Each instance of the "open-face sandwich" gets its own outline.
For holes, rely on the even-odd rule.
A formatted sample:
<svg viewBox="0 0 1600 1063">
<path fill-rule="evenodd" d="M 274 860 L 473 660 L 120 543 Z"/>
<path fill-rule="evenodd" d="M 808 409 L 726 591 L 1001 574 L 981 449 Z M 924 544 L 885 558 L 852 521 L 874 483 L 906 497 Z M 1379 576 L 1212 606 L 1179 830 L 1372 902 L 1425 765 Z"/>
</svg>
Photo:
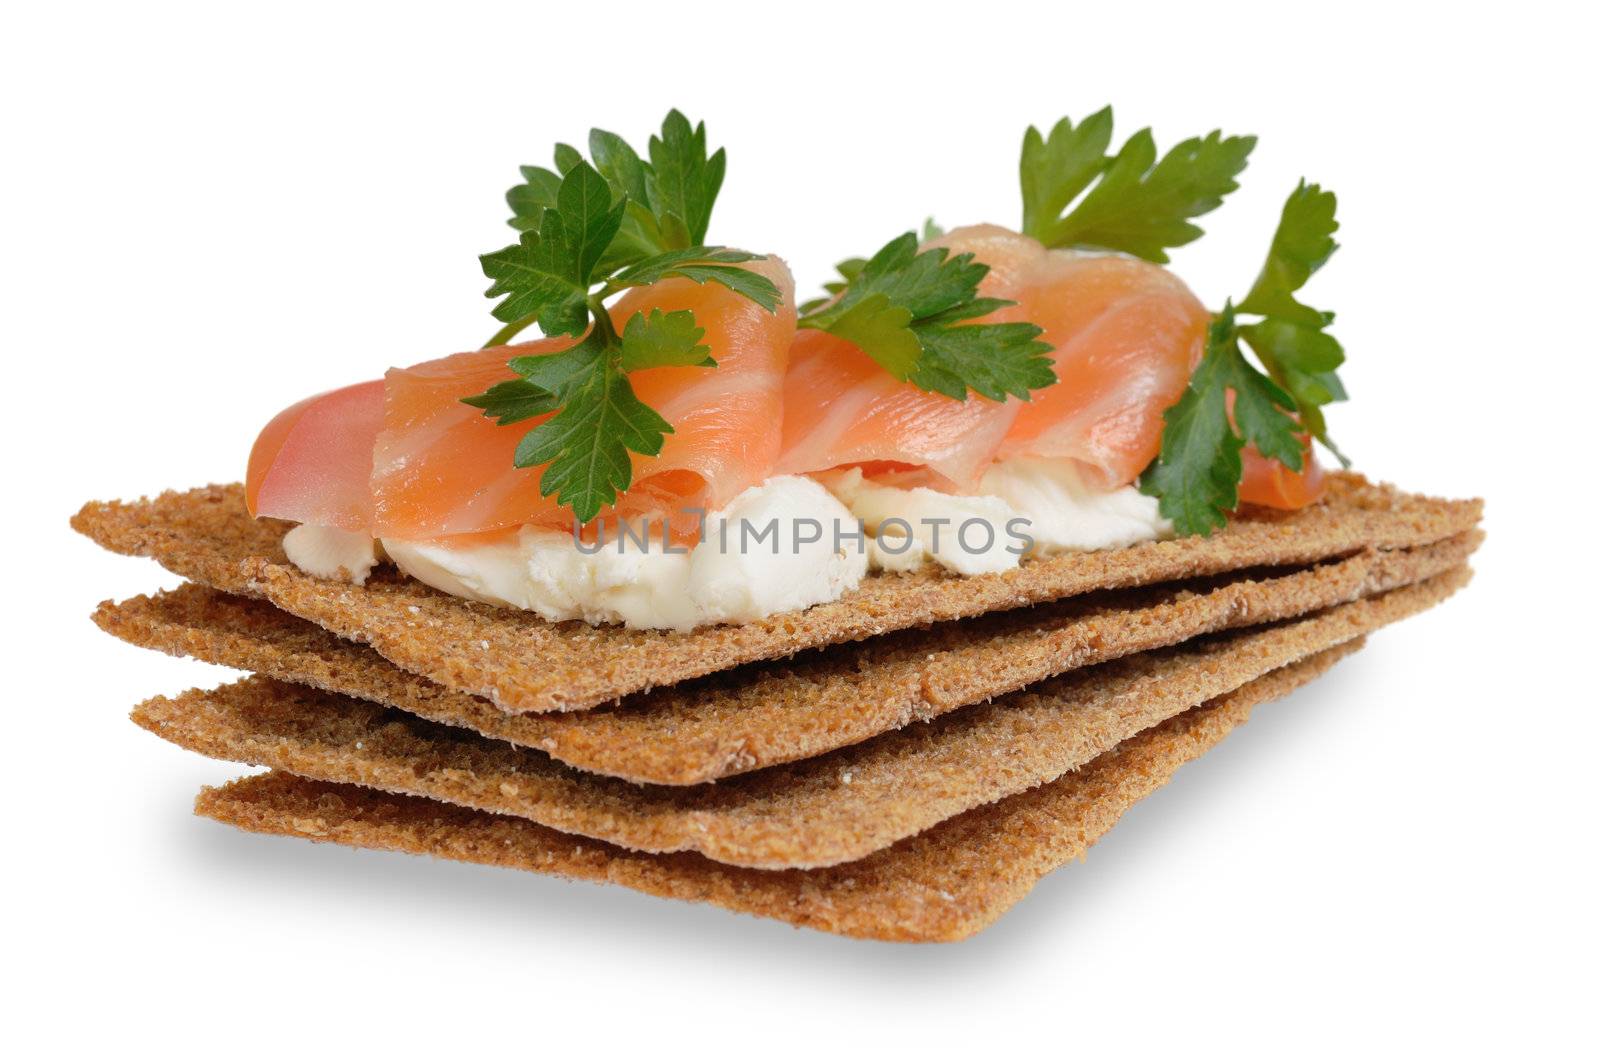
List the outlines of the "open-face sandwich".
<svg viewBox="0 0 1600 1063">
<path fill-rule="evenodd" d="M 1236 186 L 1255 139 L 1211 133 L 1158 154 L 1148 129 L 1114 149 L 1111 109 L 1023 138 L 1021 228 L 927 226 L 844 263 L 821 297 L 801 304 L 783 259 L 706 242 L 726 155 L 675 111 L 641 154 L 614 133 L 592 130 L 587 154 L 560 144 L 553 169 L 529 166 L 508 196 L 518 241 L 481 259 L 500 328 L 483 348 L 423 362 L 298 403 L 268 421 L 248 458 L 244 482 L 84 507 L 73 526 L 111 550 L 152 557 L 190 582 L 173 591 L 100 605 L 95 622 L 125 641 L 255 672 L 232 685 L 147 700 L 133 711 L 138 725 L 193 751 L 271 770 L 200 793 L 199 813 L 248 829 L 607 881 L 856 936 L 945 941 L 979 930 L 1265 701 L 1316 677 L 1381 626 L 1432 606 L 1467 582 L 1482 505 L 1415 496 L 1324 465 L 1318 448 L 1344 466 L 1323 411 L 1345 397 L 1331 315 L 1302 302 L 1300 290 L 1335 250 L 1334 194 L 1304 182 L 1289 195 L 1255 282 L 1211 311 L 1165 263 Z"/>
</svg>

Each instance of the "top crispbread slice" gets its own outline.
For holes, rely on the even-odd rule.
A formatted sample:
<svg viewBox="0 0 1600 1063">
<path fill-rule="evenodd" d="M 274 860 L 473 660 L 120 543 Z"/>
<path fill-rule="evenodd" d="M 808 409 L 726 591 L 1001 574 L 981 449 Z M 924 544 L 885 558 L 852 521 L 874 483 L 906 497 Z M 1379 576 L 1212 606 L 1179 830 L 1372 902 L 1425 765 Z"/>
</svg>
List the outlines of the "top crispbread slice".
<svg viewBox="0 0 1600 1063">
<path fill-rule="evenodd" d="M 152 557 L 176 573 L 232 593 L 260 597 L 349 639 L 367 643 L 393 663 L 449 687 L 484 697 L 508 713 L 586 709 L 635 692 L 810 648 L 1112 588 L 1191 578 L 1264 565 L 1304 564 L 1367 549 L 1394 549 L 1434 542 L 1470 529 L 1480 518 L 1481 502 L 1431 499 L 1372 484 L 1353 474 L 1338 474 L 1323 503 L 1289 514 L 1262 511 L 1243 514 L 1217 535 L 1141 544 L 1124 549 L 1062 555 L 996 575 L 957 577 L 933 570 L 873 576 L 841 600 L 740 625 L 713 626 L 685 633 L 546 622 L 530 614 L 490 607 L 440 593 L 392 573 L 377 575 L 363 587 L 311 577 L 287 562 L 280 545 L 286 523 L 250 519 L 240 486 L 212 487 L 129 503 L 89 503 L 73 519 L 74 527 L 113 551 Z"/>
<path fill-rule="evenodd" d="M 1203 639 L 1067 674 L 994 701 L 805 761 L 702 787 L 643 787 L 566 768 L 537 753 L 429 723 L 373 704 L 261 679 L 144 702 L 132 714 L 135 723 L 170 741 L 204 755 L 271 767 L 326 781 L 357 784 L 525 818 L 632 849 L 654 852 L 696 851 L 718 862 L 764 869 L 812 868 L 852 862 L 956 815 L 1053 780 L 1156 724 L 1280 668 L 1429 608 L 1465 584 L 1470 572 L 1463 565 L 1434 579 L 1285 623 Z"/>
<path fill-rule="evenodd" d="M 266 604 L 189 583 L 174 591 L 100 606 L 94 618 L 106 631 L 129 642 L 384 704 L 433 720 L 540 750 L 573 767 L 643 783 L 693 784 L 809 757 L 1078 668 L 1226 629 L 1286 619 L 1429 578 L 1463 562 L 1483 536 L 1477 529 L 1442 542 L 1406 550 L 1370 551 L 1304 568 L 1107 592 L 807 652 L 790 661 L 759 663 L 627 698 L 616 708 L 568 713 L 506 715 L 483 699 L 446 688 L 390 664 L 373 651 Z"/>
<path fill-rule="evenodd" d="M 1199 756 L 1247 719 L 1255 704 L 1288 694 L 1358 646 L 1353 641 L 1271 673 L 1222 698 L 1142 732 L 1074 774 L 949 820 L 857 862 L 816 870 L 764 871 L 726 866 L 691 853 L 664 855 L 636 853 L 550 829 L 529 820 L 272 772 L 201 791 L 195 812 L 246 830 L 377 849 L 384 849 L 620 885 L 657 896 L 701 902 L 837 934 L 885 940 L 922 942 L 959 940 L 983 929 L 1026 895 L 1043 875 L 1083 855 L 1132 805 L 1166 783 L 1181 765 Z"/>
</svg>

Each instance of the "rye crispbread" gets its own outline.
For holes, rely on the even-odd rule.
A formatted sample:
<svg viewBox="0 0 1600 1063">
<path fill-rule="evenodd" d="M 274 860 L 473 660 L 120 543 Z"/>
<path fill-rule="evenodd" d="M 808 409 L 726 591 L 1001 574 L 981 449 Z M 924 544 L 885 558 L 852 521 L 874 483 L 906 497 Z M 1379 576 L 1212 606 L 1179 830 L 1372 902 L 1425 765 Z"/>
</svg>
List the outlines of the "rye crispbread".
<svg viewBox="0 0 1600 1063">
<path fill-rule="evenodd" d="M 1166 783 L 1181 765 L 1201 755 L 1247 719 L 1255 705 L 1290 693 L 1360 646 L 1359 639 L 1298 662 L 1136 736 L 1073 774 L 952 819 L 857 862 L 820 870 L 764 871 L 730 867 L 694 854 L 646 855 L 552 830 L 524 819 L 272 772 L 201 791 L 195 812 L 248 831 L 409 853 L 620 885 L 656 896 L 695 901 L 847 936 L 912 942 L 956 941 L 983 929 L 1025 896 L 1042 876 L 1085 853 L 1131 806 Z"/>
<path fill-rule="evenodd" d="M 717 862 L 763 869 L 816 868 L 854 861 L 961 813 L 1056 779 L 1144 730 L 1268 673 L 1432 606 L 1465 583 L 1470 571 L 1463 566 L 1426 582 L 1331 609 L 1313 617 L 1143 654 L 1043 682 L 1016 694 L 816 758 L 705 787 L 643 787 L 566 768 L 537 753 L 353 699 L 260 679 L 144 702 L 133 711 L 134 722 L 169 741 L 207 756 L 256 764 L 323 781 L 356 784 L 534 820 L 552 828 L 651 853 L 695 851 Z"/>
<path fill-rule="evenodd" d="M 1096 594 L 813 652 L 790 662 L 760 664 L 626 699 L 618 708 L 576 713 L 506 715 L 482 699 L 450 690 L 392 665 L 373 652 L 262 602 L 227 595 L 192 583 L 160 595 L 101 605 L 94 617 L 103 629 L 129 642 L 392 706 L 425 718 L 538 749 L 573 767 L 641 782 L 683 786 L 808 757 L 1014 690 L 1052 675 L 1221 630 L 1293 617 L 1434 576 L 1464 561 L 1482 537 L 1477 529 L 1438 544 L 1409 550 L 1373 551 L 1295 571 L 1200 586 L 1147 588 Z"/>
<path fill-rule="evenodd" d="M 280 541 L 288 523 L 248 518 L 239 485 L 206 488 L 130 503 L 90 503 L 73 518 L 73 527 L 113 551 L 152 557 L 180 575 L 232 593 L 260 597 L 347 638 L 366 643 L 395 664 L 456 690 L 483 696 L 508 713 L 587 709 L 632 693 L 799 651 L 1106 589 L 1186 579 L 1266 565 L 1305 564 L 1369 549 L 1398 549 L 1434 542 L 1465 532 L 1479 521 L 1481 502 L 1431 499 L 1368 483 L 1355 474 L 1334 474 L 1326 501 L 1293 513 L 1252 510 L 1209 538 L 1194 537 L 1115 550 L 1061 555 L 997 575 L 958 577 L 936 571 L 874 576 L 842 600 L 745 624 L 708 627 L 685 633 L 550 623 L 529 614 L 484 606 L 434 591 L 391 572 L 377 574 L 363 587 L 307 576 L 285 560 Z"/>
</svg>

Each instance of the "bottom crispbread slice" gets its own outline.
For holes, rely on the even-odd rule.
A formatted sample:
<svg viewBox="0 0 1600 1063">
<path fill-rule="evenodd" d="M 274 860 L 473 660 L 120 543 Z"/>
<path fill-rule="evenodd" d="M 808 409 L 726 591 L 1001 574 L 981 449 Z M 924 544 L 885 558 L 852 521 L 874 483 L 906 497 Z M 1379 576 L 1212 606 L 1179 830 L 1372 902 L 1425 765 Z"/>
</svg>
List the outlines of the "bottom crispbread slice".
<svg viewBox="0 0 1600 1063">
<path fill-rule="evenodd" d="M 1222 630 L 1294 617 L 1429 578 L 1462 563 L 1483 538 L 1476 529 L 1442 542 L 1407 550 L 1371 551 L 1299 570 L 1233 576 L 1203 584 L 1108 592 L 818 651 L 791 662 L 757 665 L 628 699 L 616 708 L 561 714 L 507 715 L 480 698 L 443 687 L 392 665 L 375 652 L 265 604 L 190 584 L 168 593 L 101 605 L 94 618 L 107 632 L 131 642 L 391 706 L 428 719 L 534 748 L 577 768 L 643 783 L 689 785 L 818 755 L 1068 671 Z"/>
<path fill-rule="evenodd" d="M 1199 756 L 1248 719 L 1254 705 L 1282 696 L 1315 677 L 1361 644 L 1358 639 L 1296 663 L 1142 733 L 1069 776 L 950 820 L 855 863 L 813 871 L 761 871 L 729 867 L 693 854 L 653 855 L 636 853 L 558 832 L 523 819 L 272 772 L 201 791 L 195 812 L 242 829 L 618 884 L 660 897 L 712 903 L 724 908 L 848 936 L 901 941 L 953 941 L 986 927 L 1026 895 L 1043 875 L 1083 855 L 1131 806 L 1166 783 L 1181 765 Z"/>
<path fill-rule="evenodd" d="M 753 662 L 782 658 L 804 650 L 1115 588 L 1154 584 L 1274 565 L 1303 565 L 1360 552 L 1415 547 L 1461 534 L 1479 522 L 1481 502 L 1432 499 L 1369 483 L 1356 474 L 1334 473 L 1324 502 L 1290 513 L 1250 509 L 1215 534 L 1045 558 L 1003 573 L 958 577 L 927 566 L 914 573 L 873 575 L 840 600 L 739 625 L 710 626 L 683 633 L 547 622 L 530 613 L 489 607 L 441 593 L 386 569 L 361 586 L 311 577 L 288 562 L 280 544 L 288 523 L 250 519 L 241 485 L 207 488 L 131 503 L 90 503 L 73 518 L 74 527 L 113 551 L 152 557 L 176 573 L 231 593 L 260 597 L 349 639 L 369 644 L 388 660 L 445 686 L 486 698 L 507 712 L 544 712 L 592 708 L 624 696 Z"/>
<path fill-rule="evenodd" d="M 1004 698 L 813 759 L 709 786 L 686 788 L 643 787 L 575 771 L 534 752 L 418 720 L 378 705 L 269 681 L 252 681 L 145 702 L 133 712 L 134 721 L 164 738 L 205 755 L 263 765 L 320 780 L 361 785 L 534 820 L 547 826 L 647 852 L 695 851 L 721 863 L 764 869 L 813 868 L 852 862 L 961 813 L 1057 779 L 1145 729 L 1293 662 L 1433 606 L 1468 580 L 1464 567 L 1422 583 L 1328 610 L 1317 616 L 1128 658 L 1053 680 Z"/>
</svg>

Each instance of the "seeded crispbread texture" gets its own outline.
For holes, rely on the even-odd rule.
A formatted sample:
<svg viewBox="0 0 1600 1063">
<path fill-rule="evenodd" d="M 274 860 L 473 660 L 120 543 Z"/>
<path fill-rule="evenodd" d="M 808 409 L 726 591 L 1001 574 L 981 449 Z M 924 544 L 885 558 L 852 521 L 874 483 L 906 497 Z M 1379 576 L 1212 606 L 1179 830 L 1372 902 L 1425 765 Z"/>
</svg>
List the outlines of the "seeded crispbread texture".
<svg viewBox="0 0 1600 1063">
<path fill-rule="evenodd" d="M 1023 898 L 1046 873 L 1083 855 L 1131 806 L 1166 783 L 1181 765 L 1201 755 L 1247 719 L 1253 707 L 1303 685 L 1359 646 L 1359 639 L 1304 660 L 1142 733 L 1073 774 L 955 818 L 857 862 L 819 870 L 764 871 L 732 867 L 689 853 L 662 855 L 637 853 L 552 830 L 527 820 L 273 772 L 201 791 L 195 812 L 249 831 L 409 853 L 620 885 L 661 897 L 705 903 L 852 937 L 921 942 L 960 940 L 982 929 Z"/>
<path fill-rule="evenodd" d="M 286 561 L 279 541 L 288 524 L 249 518 L 239 485 L 206 488 L 130 503 L 90 503 L 73 518 L 74 527 L 113 551 L 153 557 L 174 572 L 228 592 L 260 597 L 349 639 L 369 644 L 389 661 L 454 689 L 485 697 L 507 713 L 586 709 L 636 692 L 807 649 L 1101 590 L 1186 579 L 1265 565 L 1306 564 L 1367 549 L 1397 549 L 1435 542 L 1469 530 L 1480 518 L 1481 502 L 1431 499 L 1368 483 L 1355 474 L 1337 474 L 1323 503 L 1292 513 L 1256 511 L 1241 515 L 1219 534 L 1050 558 L 1001 574 L 960 578 L 928 567 L 916 573 L 874 575 L 842 600 L 741 625 L 712 626 L 687 633 L 549 623 L 527 613 L 490 607 L 431 590 L 390 570 L 359 586 L 307 576 Z"/>
<path fill-rule="evenodd" d="M 808 757 L 1014 690 L 1055 674 L 1224 629 L 1286 619 L 1434 576 L 1464 561 L 1483 536 L 1476 530 L 1435 545 L 1408 550 L 1374 551 L 1288 573 L 1215 583 L 1100 593 L 809 653 L 791 662 L 757 664 L 629 698 L 618 708 L 573 713 L 505 715 L 482 699 L 450 690 L 392 665 L 373 652 L 262 602 L 227 595 L 192 583 L 160 595 L 101 605 L 94 617 L 101 627 L 126 641 L 392 706 L 428 719 L 539 749 L 574 767 L 646 783 L 683 786 Z"/>
<path fill-rule="evenodd" d="M 1058 778 L 1150 727 L 1275 670 L 1431 606 L 1466 582 L 1465 567 L 1418 585 L 1335 608 L 1310 619 L 1208 639 L 1073 673 L 1004 698 L 813 759 L 715 785 L 689 788 L 643 787 L 566 768 L 539 754 L 364 702 L 268 680 L 248 680 L 216 690 L 154 698 L 133 710 L 135 722 L 163 738 L 204 755 L 265 766 L 324 781 L 356 784 L 534 820 L 552 828 L 651 853 L 696 851 L 718 862 L 763 869 L 817 868 L 856 860 L 959 814 Z"/>
</svg>

